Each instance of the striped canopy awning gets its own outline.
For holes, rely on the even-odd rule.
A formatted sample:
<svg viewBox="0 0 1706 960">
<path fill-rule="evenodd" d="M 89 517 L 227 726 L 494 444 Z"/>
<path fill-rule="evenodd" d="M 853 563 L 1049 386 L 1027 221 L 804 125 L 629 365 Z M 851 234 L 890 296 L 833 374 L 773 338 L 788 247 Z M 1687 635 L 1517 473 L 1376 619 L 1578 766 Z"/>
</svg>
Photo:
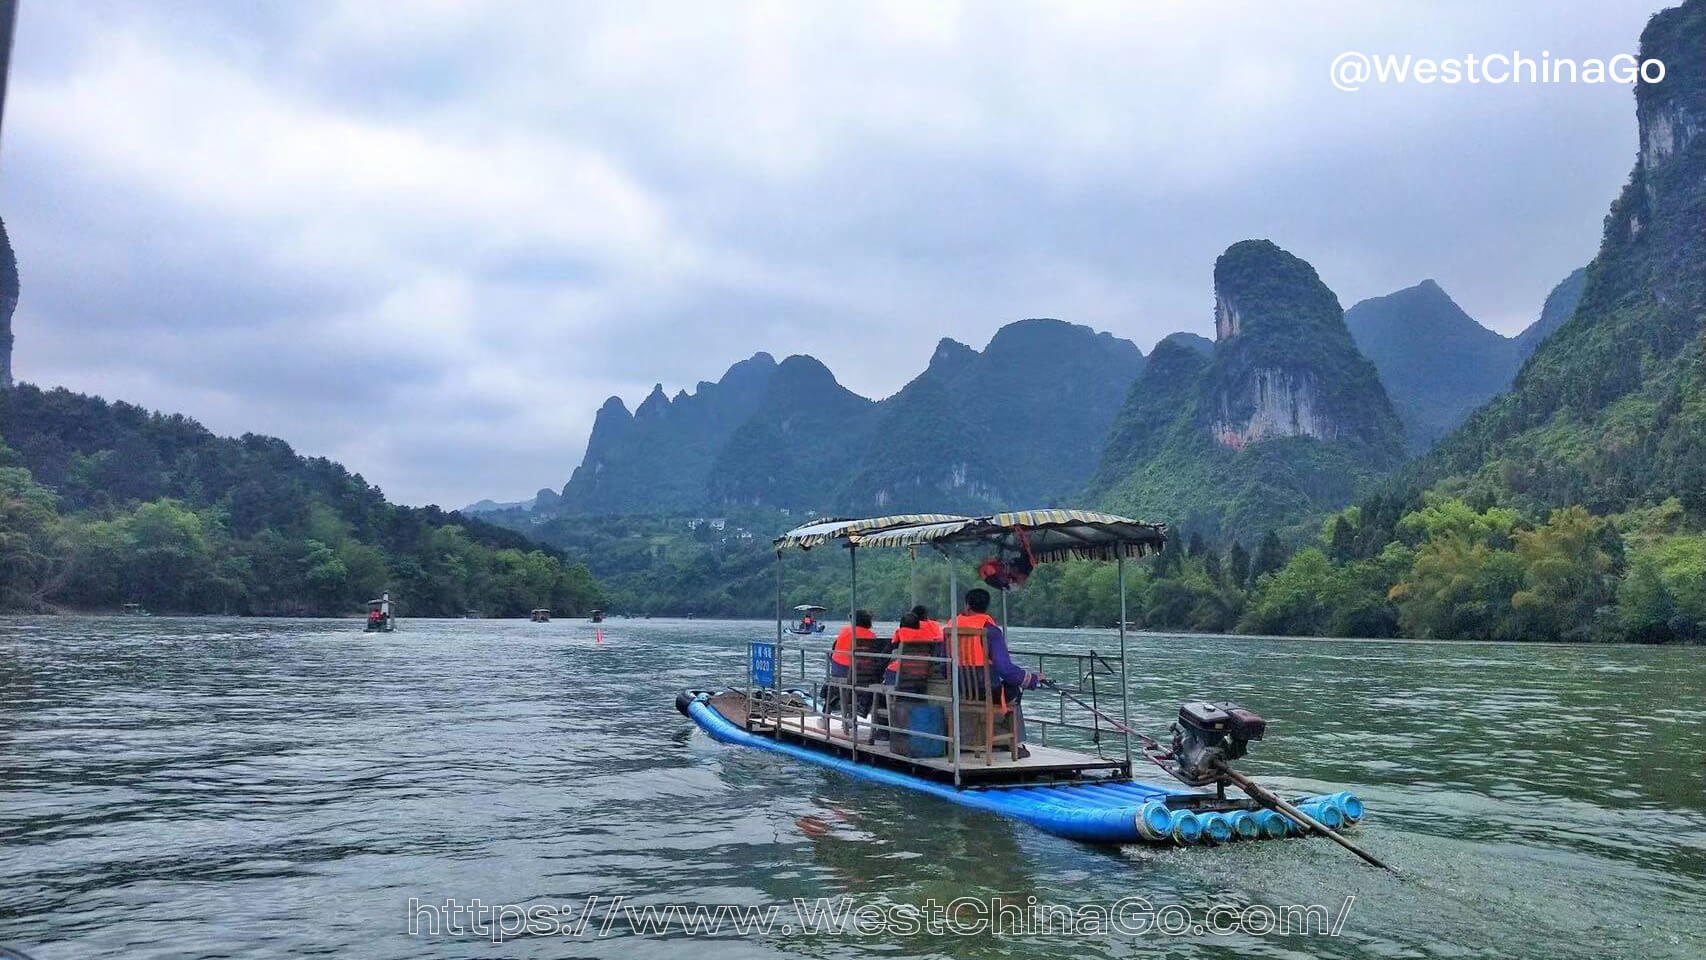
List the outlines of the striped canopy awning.
<svg viewBox="0 0 1706 960">
<path fill-rule="evenodd" d="M 1075 510 L 1030 510 L 973 518 L 939 515 L 920 515 L 916 521 L 893 517 L 867 521 L 836 521 L 807 525 L 777 540 L 779 548 L 793 542 L 808 548 L 838 538 L 860 547 L 881 546 L 892 547 L 934 544 L 941 546 L 974 543 L 1014 553 L 1023 552 L 1027 544 L 1038 563 L 1075 559 L 1111 560 L 1121 556 L 1137 558 L 1161 550 L 1167 539 L 1166 526 L 1100 512 Z M 804 538 L 816 538 L 808 545 Z"/>
<path fill-rule="evenodd" d="M 904 514 L 883 517 L 860 519 L 832 519 L 816 520 L 789 531 L 774 541 L 777 548 L 794 547 L 808 550 L 834 539 L 845 539 L 858 542 L 862 535 L 887 528 L 960 521 L 967 521 L 971 518 L 945 514 Z"/>
</svg>

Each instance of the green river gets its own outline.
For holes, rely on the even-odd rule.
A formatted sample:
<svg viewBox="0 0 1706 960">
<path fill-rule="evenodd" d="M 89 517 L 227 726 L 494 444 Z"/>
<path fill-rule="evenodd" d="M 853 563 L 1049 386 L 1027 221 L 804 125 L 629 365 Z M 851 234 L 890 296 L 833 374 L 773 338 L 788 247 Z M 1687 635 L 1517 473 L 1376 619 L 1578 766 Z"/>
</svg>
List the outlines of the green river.
<svg viewBox="0 0 1706 960">
<path fill-rule="evenodd" d="M 1407 875 L 1388 877 L 1321 839 L 1185 848 L 1089 848 L 1014 822 L 760 751 L 716 744 L 672 708 L 676 690 L 740 682 L 748 640 L 774 635 L 767 623 L 684 621 L 404 621 L 396 634 L 364 636 L 357 621 L 139 618 L 11 618 L 0 624 L 0 942 L 42 960 L 105 957 L 824 957 L 1706 957 L 1706 650 L 1132 635 L 1130 682 L 1136 726 L 1159 733 L 1185 698 L 1237 699 L 1271 722 L 1242 769 L 1289 794 L 1355 790 L 1369 810 L 1354 836 Z M 1024 928 L 990 932 L 962 910 L 955 928 L 886 922 L 814 931 L 796 923 L 795 897 L 889 917 L 962 899 L 1071 909 L 1138 902 L 1190 921 L 1182 932 Z M 409 903 L 550 906 L 573 919 L 596 896 L 587 926 L 513 935 L 430 929 Z M 769 931 L 643 932 L 601 922 L 617 896 L 623 909 L 674 904 L 779 907 Z M 1295 905 L 1330 907 L 1337 931 L 1196 931 L 1211 911 Z M 1015 647 L 1116 647 L 1112 631 L 1014 630 Z"/>
</svg>

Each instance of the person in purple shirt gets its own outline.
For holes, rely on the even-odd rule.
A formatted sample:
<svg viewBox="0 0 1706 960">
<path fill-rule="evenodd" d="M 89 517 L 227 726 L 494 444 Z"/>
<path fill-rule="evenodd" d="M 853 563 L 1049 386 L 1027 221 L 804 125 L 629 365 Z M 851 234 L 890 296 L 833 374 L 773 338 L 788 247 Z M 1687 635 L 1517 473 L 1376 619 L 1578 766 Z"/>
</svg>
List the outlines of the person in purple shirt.
<svg viewBox="0 0 1706 960">
<path fill-rule="evenodd" d="M 984 588 L 972 588 L 965 596 L 966 611 L 957 620 L 959 626 L 970 629 L 981 628 L 984 632 L 983 644 L 988 673 L 1001 684 L 1001 690 L 1011 711 L 1015 740 L 1014 759 L 1023 759 L 1029 753 L 1019 742 L 1022 737 L 1023 723 L 1021 704 L 1023 691 L 1035 689 L 1044 677 L 1038 672 L 1027 670 L 1014 662 L 1009 652 L 1004 632 L 996 621 L 987 614 L 992 596 Z M 982 687 L 981 678 L 974 673 L 972 680 L 972 694 L 977 696 Z"/>
</svg>

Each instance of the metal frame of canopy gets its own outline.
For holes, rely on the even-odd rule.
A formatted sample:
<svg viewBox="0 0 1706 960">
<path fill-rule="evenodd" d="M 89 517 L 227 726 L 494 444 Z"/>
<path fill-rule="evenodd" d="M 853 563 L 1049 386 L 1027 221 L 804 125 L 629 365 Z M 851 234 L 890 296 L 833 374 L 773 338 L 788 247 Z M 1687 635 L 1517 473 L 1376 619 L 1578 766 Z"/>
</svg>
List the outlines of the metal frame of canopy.
<svg viewBox="0 0 1706 960">
<path fill-rule="evenodd" d="M 975 517 L 944 514 L 911 514 L 863 519 L 816 520 L 788 532 L 774 540 L 777 559 L 777 610 L 776 659 L 779 663 L 784 637 L 784 554 L 789 546 L 805 551 L 833 541 L 842 541 L 850 560 L 849 628 L 854 626 L 858 607 L 857 552 L 861 546 L 908 547 L 916 564 L 918 546 L 931 545 L 949 561 L 949 592 L 947 610 L 958 609 L 958 574 L 950 549 L 972 543 L 1005 552 L 1025 547 L 1038 564 L 1073 559 L 1113 560 L 1117 563 L 1120 606 L 1118 629 L 1121 733 L 1124 740 L 1124 775 L 1130 776 L 1132 767 L 1127 679 L 1126 625 L 1128 621 L 1125 560 L 1160 551 L 1167 541 L 1167 527 L 1106 513 L 1074 510 L 1030 510 Z M 916 733 L 910 735 L 948 741 L 955 787 L 962 786 L 959 723 L 961 700 L 959 679 L 959 629 L 956 617 L 950 615 L 946 658 L 912 656 L 908 658 L 947 663 L 950 682 L 951 721 L 944 736 Z M 851 750 L 857 763 L 859 738 L 857 706 L 851 712 Z M 843 696 L 856 696 L 856 665 L 844 686 Z M 1007 627 L 1006 590 L 1002 590 L 1002 627 Z M 775 726 L 778 737 L 784 724 L 780 705 Z M 986 764 L 994 747 L 985 743 Z M 802 708 L 799 726 L 804 729 L 805 715 Z M 1091 669 L 1099 658 L 1092 650 Z M 805 650 L 801 647 L 803 676 Z"/>
</svg>

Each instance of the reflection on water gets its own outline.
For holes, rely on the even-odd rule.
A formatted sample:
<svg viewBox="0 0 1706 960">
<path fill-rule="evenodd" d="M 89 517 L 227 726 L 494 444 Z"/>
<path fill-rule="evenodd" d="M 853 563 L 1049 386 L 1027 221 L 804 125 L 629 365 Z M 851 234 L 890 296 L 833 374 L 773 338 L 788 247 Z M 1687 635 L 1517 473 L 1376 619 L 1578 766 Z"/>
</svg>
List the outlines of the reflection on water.
<svg viewBox="0 0 1706 960">
<path fill-rule="evenodd" d="M 1271 720 L 1245 769 L 1288 791 L 1357 790 L 1370 804 L 1362 839 L 1412 878 L 1396 882 L 1320 842 L 1267 843 L 1207 849 L 1090 849 L 999 818 L 707 739 L 671 709 L 674 691 L 740 677 L 746 640 L 768 632 L 761 624 L 655 621 L 581 622 L 409 621 L 394 635 L 362 635 L 358 622 L 153 619 L 0 620 L 0 940 L 46 959 L 81 957 L 293 956 L 384 957 L 681 956 L 684 940 L 532 938 L 492 945 L 471 936 L 408 937 L 406 902 L 478 898 L 487 903 L 579 903 L 592 894 L 664 902 L 767 904 L 852 893 L 865 903 L 921 904 L 967 896 L 1074 906 L 1140 895 L 1159 905 L 1355 903 L 1342 937 L 1101 938 L 802 935 L 692 940 L 695 956 L 1133 956 L 1363 956 L 1703 957 L 1706 947 L 1706 672 L 1701 650 L 1135 637 L 1133 719 L 1163 730 L 1180 700 L 1200 695 L 1240 699 Z M 1034 648 L 1089 640 L 1093 635 L 1017 630 L 1016 644 Z"/>
</svg>

